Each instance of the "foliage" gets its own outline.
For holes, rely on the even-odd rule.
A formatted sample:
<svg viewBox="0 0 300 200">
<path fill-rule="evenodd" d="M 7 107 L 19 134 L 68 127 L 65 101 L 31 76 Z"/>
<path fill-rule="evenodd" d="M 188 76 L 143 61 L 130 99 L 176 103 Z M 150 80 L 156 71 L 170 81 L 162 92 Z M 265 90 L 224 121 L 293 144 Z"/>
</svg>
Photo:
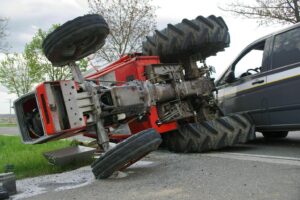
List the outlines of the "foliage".
<svg viewBox="0 0 300 200">
<path fill-rule="evenodd" d="M 34 145 L 28 145 L 22 144 L 19 137 L 15 136 L 6 136 L 0 135 L 0 173 L 4 173 L 6 166 L 12 166 L 12 170 L 16 175 L 18 179 L 20 178 L 31 177 L 41 175 L 61 172 L 73 169 L 89 164 L 89 162 L 77 163 L 73 163 L 70 165 L 62 167 L 51 165 L 49 164 L 42 154 L 46 152 L 70 146 L 72 141 L 63 141 L 49 142 L 44 144 Z"/>
<path fill-rule="evenodd" d="M 15 123 L 0 123 L 0 127 L 17 127 L 17 124 Z"/>
<path fill-rule="evenodd" d="M 28 93 L 31 89 L 34 83 L 36 83 L 39 78 L 32 71 L 28 66 L 26 60 L 25 60 L 23 55 L 15 53 L 16 54 L 6 54 L 4 59 L 0 62 L 0 83 L 8 89 L 9 93 L 15 93 L 19 97 L 24 94 Z"/>
<path fill-rule="evenodd" d="M 116 60 L 126 53 L 139 52 L 141 51 L 142 42 L 148 34 L 154 30 L 156 26 L 156 17 L 155 12 L 157 8 L 151 4 L 151 0 L 89 0 L 89 6 L 92 13 L 96 13 L 100 14 L 104 17 L 108 24 L 110 28 L 110 33 L 106 40 L 106 44 L 98 51 L 97 56 L 106 61 L 111 62 Z"/>
<path fill-rule="evenodd" d="M 69 67 L 53 67 L 52 65 L 43 54 L 42 45 L 43 41 L 49 33 L 50 33 L 56 29 L 60 25 L 54 24 L 47 32 L 40 29 L 39 28 L 32 40 L 30 43 L 26 44 L 24 52 L 25 58 L 27 61 L 29 67 L 34 74 L 39 77 L 39 82 L 44 81 L 51 81 L 60 80 L 71 79 L 72 75 Z M 82 71 L 85 71 L 87 66 L 87 59 L 83 59 L 78 62 L 78 63 Z"/>
<path fill-rule="evenodd" d="M 255 0 L 255 4 L 251 4 L 248 0 L 247 3 L 236 0 L 235 2 L 228 4 L 226 8 L 220 8 L 225 11 L 228 11 L 236 15 L 241 16 L 248 18 L 256 19 L 260 25 L 267 25 L 275 23 L 286 24 L 294 24 L 300 21 L 299 11 L 300 5 L 300 0 Z"/>
</svg>

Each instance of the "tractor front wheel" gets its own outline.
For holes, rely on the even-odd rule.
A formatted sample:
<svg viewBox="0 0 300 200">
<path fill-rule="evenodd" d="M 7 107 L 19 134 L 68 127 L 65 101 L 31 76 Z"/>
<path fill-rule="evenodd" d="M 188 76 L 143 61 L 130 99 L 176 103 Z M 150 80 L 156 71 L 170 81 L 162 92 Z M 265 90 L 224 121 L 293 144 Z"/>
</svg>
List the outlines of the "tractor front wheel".
<svg viewBox="0 0 300 200">
<path fill-rule="evenodd" d="M 157 149 L 162 141 L 161 136 L 153 129 L 147 129 L 136 134 L 128 138 L 111 149 L 106 152 L 92 164 L 92 170 L 97 180 L 98 179 L 103 179 L 107 178 L 112 175 L 114 171 L 122 170 L 128 167 L 151 152 Z"/>
<path fill-rule="evenodd" d="M 106 22 L 102 16 L 97 14 L 90 14 L 79 17 L 67 22 L 60 26 L 47 36 L 43 42 L 42 46 L 45 55 L 50 62 L 55 66 L 61 67 L 70 63 L 81 59 L 93 53 L 94 53 L 102 47 L 109 32 L 109 28 Z"/>
</svg>

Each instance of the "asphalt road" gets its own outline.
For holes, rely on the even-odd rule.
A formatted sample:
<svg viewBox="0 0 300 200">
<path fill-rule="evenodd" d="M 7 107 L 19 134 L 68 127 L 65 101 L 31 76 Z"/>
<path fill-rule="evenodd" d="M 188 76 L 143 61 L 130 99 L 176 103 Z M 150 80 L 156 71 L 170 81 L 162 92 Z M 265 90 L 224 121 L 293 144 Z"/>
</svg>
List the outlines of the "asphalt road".
<svg viewBox="0 0 300 200">
<path fill-rule="evenodd" d="M 125 200 L 138 199 L 183 199 L 234 200 L 249 199 L 296 200 L 300 200 L 300 132 L 292 132 L 286 139 L 275 141 L 265 141 L 259 134 L 257 139 L 251 143 L 230 148 L 220 151 L 203 154 L 177 154 L 161 150 L 152 153 L 134 166 L 119 174 L 115 177 L 104 180 L 94 180 L 89 167 L 82 168 L 64 175 L 53 175 L 39 179 L 30 179 L 17 182 L 20 189 L 26 191 L 26 185 L 32 189 L 33 187 L 28 183 L 33 183 L 41 194 L 34 196 L 27 195 L 28 199 L 40 199 L 44 200 L 61 199 L 121 199 Z M 17 198 L 22 198 L 22 194 L 14 197 Z"/>
<path fill-rule="evenodd" d="M 18 127 L 0 127 L 0 135 L 17 135 L 19 134 L 19 130 Z"/>
</svg>

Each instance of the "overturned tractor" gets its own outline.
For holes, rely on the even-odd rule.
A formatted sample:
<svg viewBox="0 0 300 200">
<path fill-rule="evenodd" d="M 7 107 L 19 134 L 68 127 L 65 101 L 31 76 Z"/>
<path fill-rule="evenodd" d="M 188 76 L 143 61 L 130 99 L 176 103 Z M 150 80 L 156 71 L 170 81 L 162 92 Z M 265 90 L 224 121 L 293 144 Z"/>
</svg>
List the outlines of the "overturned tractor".
<svg viewBox="0 0 300 200">
<path fill-rule="evenodd" d="M 77 18 L 64 24 L 48 35 L 43 44 L 44 53 L 54 66 L 61 67 L 67 65 L 72 69 L 73 80 L 66 80 L 42 83 L 32 92 L 16 100 L 14 104 L 21 135 L 24 143 L 32 144 L 43 143 L 80 134 L 97 139 L 98 144 L 105 153 L 92 164 L 93 172 L 96 178 L 108 178 L 114 171 L 124 169 L 157 148 L 162 142 L 170 150 L 176 152 L 201 152 L 219 149 L 224 147 L 246 142 L 254 138 L 254 128 L 248 116 L 238 114 L 227 116 L 223 115 L 213 94 L 216 90 L 213 80 L 210 76 L 212 68 L 205 64 L 205 59 L 228 47 L 230 40 L 227 26 L 221 17 L 210 16 L 206 18 L 200 16 L 193 20 L 184 19 L 181 23 L 174 25 L 169 24 L 165 30 L 158 31 L 144 40 L 142 53 L 128 54 L 94 74 L 84 77 L 75 62 L 80 59 L 94 53 L 102 47 L 109 32 L 109 27 L 101 16 L 92 14 Z M 122 134 L 111 131 L 124 124 L 129 127 L 130 131 Z M 113 148 L 108 147 L 111 140 L 119 143 Z M 201 65 L 196 65 L 199 60 Z"/>
</svg>

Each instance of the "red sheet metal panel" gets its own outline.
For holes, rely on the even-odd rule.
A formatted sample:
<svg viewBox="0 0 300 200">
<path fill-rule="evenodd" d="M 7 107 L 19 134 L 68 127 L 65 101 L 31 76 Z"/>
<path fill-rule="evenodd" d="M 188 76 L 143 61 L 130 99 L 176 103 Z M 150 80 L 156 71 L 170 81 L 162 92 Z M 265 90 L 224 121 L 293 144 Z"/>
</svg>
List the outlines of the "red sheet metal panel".
<svg viewBox="0 0 300 200">
<path fill-rule="evenodd" d="M 47 135 L 52 135 L 56 133 L 55 127 L 53 121 L 47 95 L 45 85 L 43 82 L 42 84 L 38 85 L 36 89 L 36 92 L 39 109 L 43 111 L 39 113 L 41 113 L 44 126 L 44 130 Z"/>
</svg>

